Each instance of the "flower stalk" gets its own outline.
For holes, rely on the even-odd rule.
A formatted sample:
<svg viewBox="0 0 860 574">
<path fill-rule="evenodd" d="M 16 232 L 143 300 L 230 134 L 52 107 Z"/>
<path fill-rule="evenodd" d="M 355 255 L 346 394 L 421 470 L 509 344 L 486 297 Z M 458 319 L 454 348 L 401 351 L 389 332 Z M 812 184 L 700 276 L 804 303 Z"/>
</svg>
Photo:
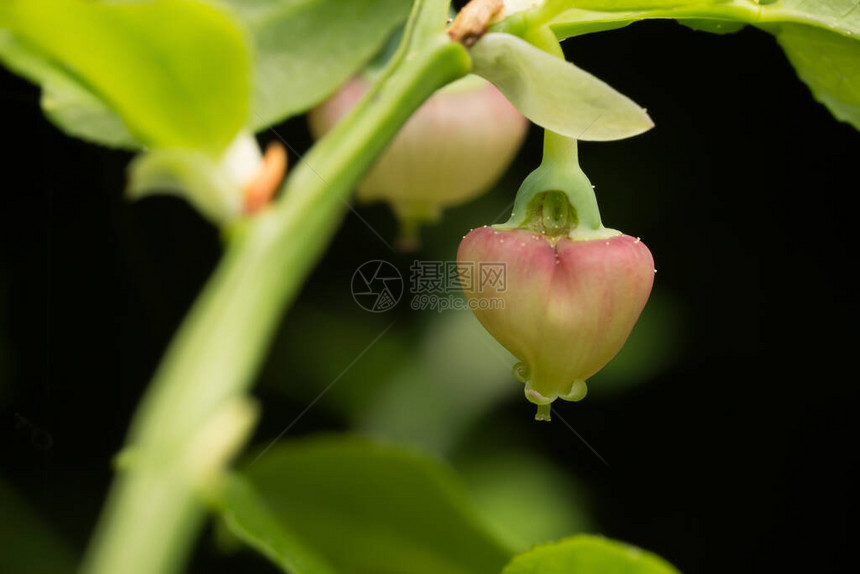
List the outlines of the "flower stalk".
<svg viewBox="0 0 860 574">
<path fill-rule="evenodd" d="M 249 411 L 231 406 L 243 402 L 280 319 L 281 311 L 291 303 L 343 217 L 351 189 L 415 109 L 438 89 L 468 72 L 471 64 L 464 46 L 450 41 L 443 31 L 449 2 L 444 0 L 416 0 L 399 52 L 379 81 L 353 113 L 321 140 L 294 169 L 277 201 L 257 215 L 236 223 L 222 260 L 175 337 L 133 421 L 126 448 L 128 465 L 117 474 L 82 570 L 90 574 L 171 574 L 181 570 L 205 516 L 204 495 L 216 488 L 221 473 L 212 469 L 213 460 L 206 460 L 208 484 L 201 484 L 199 469 L 194 468 L 196 445 L 207 444 L 206 429 L 214 430 L 212 420 L 238 420 L 222 413 Z M 245 421 L 232 426 L 234 435 L 219 438 L 217 443 L 230 446 L 217 461 L 222 467 L 252 426 Z"/>
</svg>

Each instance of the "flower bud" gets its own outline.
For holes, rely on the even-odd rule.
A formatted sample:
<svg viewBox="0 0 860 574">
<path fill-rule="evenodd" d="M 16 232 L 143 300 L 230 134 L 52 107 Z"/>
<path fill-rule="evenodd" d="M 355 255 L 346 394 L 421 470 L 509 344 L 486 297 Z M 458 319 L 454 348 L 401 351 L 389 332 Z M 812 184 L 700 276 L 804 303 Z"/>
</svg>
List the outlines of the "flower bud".
<svg viewBox="0 0 860 574">
<path fill-rule="evenodd" d="M 361 202 L 387 201 L 406 227 L 437 219 L 443 208 L 463 203 L 483 193 L 496 182 L 510 163 L 521 145 L 529 123 L 492 84 L 476 76 L 469 76 L 437 92 L 411 117 L 358 186 L 356 197 Z M 368 80 L 357 76 L 345 85 L 341 90 L 309 114 L 309 125 L 315 138 L 321 137 L 354 106 L 369 88 Z"/>
<path fill-rule="evenodd" d="M 505 347 L 522 362 L 514 367 L 515 376 L 525 383 L 525 398 L 538 405 L 537 420 L 549 420 L 550 403 L 556 399 L 579 400 L 585 396 L 587 379 L 596 373 L 616 355 L 628 337 L 650 294 L 655 272 L 653 259 L 649 250 L 639 239 L 618 233 L 598 239 L 573 240 L 566 236 L 559 238 L 528 229 L 503 230 L 484 227 L 472 230 L 461 243 L 457 257 L 462 269 L 474 265 L 476 281 L 463 281 L 464 290 L 479 321 Z M 480 281 L 482 263 L 504 264 L 505 280 L 488 286 Z M 482 299 L 501 299 L 502 305 L 482 303 Z"/>
</svg>

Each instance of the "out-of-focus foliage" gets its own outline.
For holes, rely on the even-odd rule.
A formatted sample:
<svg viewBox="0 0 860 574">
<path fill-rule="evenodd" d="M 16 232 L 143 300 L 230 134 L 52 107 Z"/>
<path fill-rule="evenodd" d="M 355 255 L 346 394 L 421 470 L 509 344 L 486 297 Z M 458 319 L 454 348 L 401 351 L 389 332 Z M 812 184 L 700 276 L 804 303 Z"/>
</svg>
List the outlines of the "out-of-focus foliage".
<svg viewBox="0 0 860 574">
<path fill-rule="evenodd" d="M 433 452 L 448 453 L 482 416 L 505 399 L 522 393 L 522 386 L 512 377 L 511 369 L 516 360 L 482 328 L 472 313 L 467 311 L 453 311 L 439 314 L 428 324 L 413 360 L 387 377 L 386 384 L 358 417 L 357 426 L 361 431 L 416 445 Z M 403 405 L 416 405 L 410 409 Z"/>
<path fill-rule="evenodd" d="M 243 477 L 228 478 L 218 505 L 222 516 L 222 541 L 229 546 L 232 536 L 259 551 L 284 570 L 293 574 L 330 574 L 335 571 L 365 574 L 431 573 L 435 574 L 498 573 L 513 554 L 524 551 L 503 570 L 505 574 L 535 573 L 546 574 L 591 573 L 672 574 L 677 571 L 659 557 L 626 545 L 601 538 L 581 535 L 533 548 L 533 544 L 583 530 L 589 521 L 577 511 L 570 480 L 560 471 L 528 451 L 508 450 L 466 456 L 460 467 L 481 510 L 477 511 L 450 470 L 440 463 L 394 446 L 347 437 L 327 436 L 274 445 L 242 468 Z"/>
<path fill-rule="evenodd" d="M 137 144 L 152 147 L 190 147 L 217 153 L 226 148 L 246 122 L 250 95 L 250 61 L 244 33 L 228 12 L 203 3 L 189 0 L 107 3 L 72 0 L 14 0 L 8 8 L 6 29 L 0 29 L 0 59 L 13 70 L 46 88 L 44 102 L 49 117 L 70 133 L 107 144 L 129 146 L 128 133 L 132 134 Z"/>
<path fill-rule="evenodd" d="M 678 574 L 678 571 L 663 559 L 651 553 L 629 545 L 600 537 L 585 535 L 579 535 L 558 542 L 539 546 L 517 557 L 503 570 L 502 574 L 666 574 Z"/>
<path fill-rule="evenodd" d="M 263 501 L 251 485 L 240 476 L 232 475 L 225 482 L 223 486 L 221 508 L 222 527 L 226 528 L 228 532 L 221 532 L 223 541 L 227 546 L 233 540 L 228 538 L 231 534 L 266 557 L 286 572 L 293 574 L 333 574 L 334 570 L 305 543 L 298 539 L 294 533 L 290 531 L 286 522 L 279 519 Z"/>
<path fill-rule="evenodd" d="M 408 0 L 243 0 L 209 0 L 220 2 L 235 10 L 253 37 L 255 55 L 253 116 L 249 119 L 253 129 L 260 129 L 307 110 L 331 94 L 353 74 L 371 59 L 386 42 L 392 31 L 406 20 L 412 3 Z"/>
<path fill-rule="evenodd" d="M 276 541 L 283 538 L 283 532 L 267 532 L 272 524 L 281 523 L 314 553 L 324 558 L 338 571 L 359 574 L 393 574 L 403 572 L 415 574 L 497 574 L 512 555 L 511 551 L 486 530 L 452 472 L 442 464 L 402 449 L 352 438 L 325 437 L 277 444 L 243 467 L 242 473 L 257 492 L 262 505 L 271 512 L 271 518 L 245 522 L 240 537 Z M 245 504 L 240 497 L 226 498 L 227 512 L 247 514 L 248 509 L 230 509 L 230 504 Z"/>
<path fill-rule="evenodd" d="M 46 116 L 56 125 L 68 133 L 89 141 L 98 142 L 107 146 L 133 149 L 140 146 L 118 115 L 111 110 L 95 93 L 64 70 L 62 65 L 44 58 L 21 42 L 16 40 L 9 30 L 0 30 L 0 59 L 13 70 L 42 86 L 41 106 Z"/>
<path fill-rule="evenodd" d="M 70 135 L 112 147 L 187 147 L 206 150 L 222 150 L 242 127 L 259 129 L 305 111 L 326 97 L 373 57 L 396 27 L 404 22 L 412 3 L 407 0 L 300 1 L 292 0 L 157 0 L 153 2 L 100 3 L 77 0 L 16 0 L 5 7 L 0 25 L 0 62 L 43 87 L 42 106 L 46 116 Z M 67 30 L 63 35 L 49 32 L 61 28 Z"/>
<path fill-rule="evenodd" d="M 387 327 L 385 320 L 363 313 L 358 317 L 305 307 L 290 316 L 295 329 L 277 341 L 273 357 L 264 375 L 267 386 L 308 404 L 321 394 L 317 408 L 327 408 L 348 420 L 361 432 L 420 447 L 427 451 L 441 454 L 450 452 L 483 414 L 487 413 L 506 398 L 521 395 L 522 387 L 510 374 L 515 359 L 482 328 L 470 311 L 452 311 L 431 314 L 416 338 L 393 319 L 389 332 L 370 345 Z M 300 385 L 285 375 L 295 370 L 307 373 Z"/>
<path fill-rule="evenodd" d="M 349 421 L 372 404 L 377 393 L 385 387 L 392 372 L 407 365 L 414 355 L 414 336 L 402 323 L 382 315 L 370 315 L 356 307 L 326 309 L 321 306 L 306 304 L 297 307 L 290 315 L 291 330 L 284 329 L 274 343 L 272 352 L 261 377 L 261 384 L 302 404 L 316 400 L 316 408 L 330 411 Z M 349 297 L 349 285 L 342 285 L 341 295 Z M 301 379 L 294 378 L 292 373 L 301 373 Z"/>
<path fill-rule="evenodd" d="M 70 547 L 51 530 L 31 507 L 0 477 L 0 545 L 0 572 L 9 573 L 33 573 L 70 574 L 76 571 L 77 558 Z"/>
<path fill-rule="evenodd" d="M 571 475 L 530 448 L 501 441 L 492 447 L 480 442 L 477 448 L 467 448 L 455 458 L 455 467 L 464 482 L 477 509 L 489 528 L 520 553 L 536 544 L 590 531 L 593 525 L 588 512 L 587 493 Z"/>
</svg>

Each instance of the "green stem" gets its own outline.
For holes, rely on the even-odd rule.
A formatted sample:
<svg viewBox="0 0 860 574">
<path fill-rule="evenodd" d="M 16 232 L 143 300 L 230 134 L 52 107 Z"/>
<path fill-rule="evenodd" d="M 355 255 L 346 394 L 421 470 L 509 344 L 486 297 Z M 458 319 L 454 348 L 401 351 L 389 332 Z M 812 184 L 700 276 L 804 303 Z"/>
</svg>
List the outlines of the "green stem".
<svg viewBox="0 0 860 574">
<path fill-rule="evenodd" d="M 404 35 L 404 49 L 381 78 L 385 87 L 373 89 L 353 112 L 312 149 L 292 173 L 276 206 L 236 228 L 221 262 L 174 339 L 134 419 L 127 444 L 127 466 L 118 472 L 82 571 L 101 574 L 170 574 L 181 570 L 206 513 L 201 493 L 213 487 L 228 456 L 239 446 L 252 421 L 244 397 L 265 354 L 283 309 L 293 300 L 342 219 L 350 190 L 416 108 L 439 88 L 469 72 L 471 62 L 463 46 L 450 42 L 443 32 L 448 0 L 416 0 L 409 26 L 421 33 Z"/>
</svg>

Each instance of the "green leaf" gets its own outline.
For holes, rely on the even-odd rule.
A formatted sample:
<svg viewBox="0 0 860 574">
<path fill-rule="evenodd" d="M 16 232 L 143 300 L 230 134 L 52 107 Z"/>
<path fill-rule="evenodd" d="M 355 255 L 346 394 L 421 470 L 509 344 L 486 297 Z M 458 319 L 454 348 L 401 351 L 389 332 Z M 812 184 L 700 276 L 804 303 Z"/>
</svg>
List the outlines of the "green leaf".
<svg viewBox="0 0 860 574">
<path fill-rule="evenodd" d="M 0 58 L 10 69 L 42 87 L 41 105 L 44 113 L 54 124 L 71 136 L 113 147 L 135 149 L 141 147 L 119 117 L 99 98 L 58 65 L 47 60 L 14 38 L 9 30 L 0 30 Z"/>
<path fill-rule="evenodd" d="M 600 80 L 570 63 L 546 53 L 516 37 L 508 34 L 491 33 L 484 36 L 471 50 L 475 73 L 484 77 L 496 85 L 523 115 L 543 127 L 568 137 L 589 141 L 604 141 L 621 139 L 637 135 L 653 127 L 652 121 L 641 107 Z"/>
<path fill-rule="evenodd" d="M 369 61 L 384 44 L 395 28 L 406 20 L 412 3 L 407 0 L 248 0 L 218 0 L 233 9 L 246 24 L 253 37 L 256 55 L 256 74 L 252 124 L 257 130 L 307 110 L 327 97 Z"/>
<path fill-rule="evenodd" d="M 860 130 L 860 74 L 858 60 L 860 37 L 860 0 L 782 0 L 761 5 L 743 0 L 709 2 L 661 0 L 590 0 L 571 2 L 555 2 L 558 11 L 548 24 L 559 39 L 621 27 L 640 20 L 674 18 L 697 29 L 720 33 L 730 33 L 749 23 L 774 34 L 801 78 L 809 86 L 817 100 L 827 106 L 836 118 L 850 123 Z M 572 7 L 563 11 L 558 7 Z"/>
<path fill-rule="evenodd" d="M 731 4 L 733 0 L 548 0 L 544 3 L 555 12 L 560 12 L 574 8 L 581 9 L 607 12 L 634 11 L 669 9 L 697 5 Z"/>
<path fill-rule="evenodd" d="M 93 117 L 104 118 L 104 108 L 81 109 L 81 102 L 96 98 L 116 114 L 141 145 L 155 147 L 188 147 L 217 152 L 226 148 L 247 120 L 249 92 L 249 57 L 242 29 L 225 11 L 195 0 L 161 0 L 105 3 L 76 0 L 13 0 L 7 11 L 8 28 L 23 49 L 10 53 L 42 60 L 41 71 L 22 73 L 37 80 L 47 76 L 53 89 L 47 103 L 54 105 L 65 129 L 92 139 L 100 139 L 100 131 L 90 121 Z M 119 135 L 115 120 L 107 120 L 105 143 L 125 142 Z M 65 93 L 64 80 L 74 82 L 77 92 Z M 27 63 L 13 62 L 11 66 L 21 70 Z M 62 107 L 69 105 L 76 111 L 71 113 Z M 4 61 L 10 52 L 3 51 Z"/>
<path fill-rule="evenodd" d="M 860 40 L 860 0 L 781 0 L 762 7 L 760 22 L 764 24 L 784 22 L 808 24 L 827 29 L 839 34 L 852 37 L 856 40 Z"/>
<path fill-rule="evenodd" d="M 594 0 L 581 3 L 565 2 L 569 7 L 553 17 L 549 24 L 559 40 L 585 34 L 620 28 L 635 22 L 647 19 L 676 19 L 695 29 L 722 34 L 733 32 L 754 21 L 760 6 L 744 0 L 733 2 L 729 0 L 658 0 L 654 1 L 636 0 L 619 2 Z"/>
<path fill-rule="evenodd" d="M 739 23 L 757 25 L 766 28 L 771 25 L 785 23 L 807 24 L 856 39 L 860 38 L 860 0 L 785 0 L 758 3 L 747 0 L 591 0 L 580 1 L 567 0 L 556 3 L 557 8 L 549 23 L 559 40 L 596 31 L 620 27 L 643 19 L 676 19 L 684 21 L 693 20 L 695 28 L 718 33 L 727 33 L 726 27 L 736 29 Z"/>
<path fill-rule="evenodd" d="M 448 469 L 440 463 L 396 448 L 353 438 L 328 437 L 276 445 L 244 469 L 245 476 L 258 491 L 263 503 L 277 520 L 339 571 L 359 574 L 498 574 L 511 555 L 494 537 L 484 531 L 465 494 Z"/>
<path fill-rule="evenodd" d="M 535 453 L 534 449 L 518 446 L 511 447 L 511 441 L 504 441 L 501 445 L 488 447 L 485 443 L 470 449 L 458 457 L 457 469 L 480 513 L 488 526 L 513 549 L 522 552 L 536 544 L 590 530 L 591 523 L 586 507 L 587 493 L 561 468 Z"/>
<path fill-rule="evenodd" d="M 249 483 L 240 477 L 234 475 L 227 478 L 224 486 L 220 517 L 228 531 L 250 547 L 261 553 L 284 571 L 293 574 L 334 574 L 334 570 L 291 532 L 274 516 Z"/>
<path fill-rule="evenodd" d="M 517 361 L 479 324 L 473 313 L 440 313 L 433 318 L 411 360 L 386 378 L 385 387 L 374 395 L 373 400 L 359 417 L 356 426 L 366 433 L 387 437 L 412 444 L 434 453 L 447 453 L 480 418 L 506 398 L 521 394 L 522 389 L 513 378 L 512 366 Z M 422 404 L 421 409 L 405 409 L 408 404 Z"/>
<path fill-rule="evenodd" d="M 514 558 L 502 572 L 502 574 L 678 574 L 677 570 L 663 559 L 653 554 L 629 545 L 600 537 L 587 535 L 578 535 L 558 542 L 539 546 Z"/>
<path fill-rule="evenodd" d="M 825 105 L 837 119 L 850 123 L 856 129 L 860 130 L 860 42 L 822 30 L 800 25 L 784 25 L 776 33 L 776 37 L 799 76 L 810 88 L 816 100 Z"/>
</svg>

